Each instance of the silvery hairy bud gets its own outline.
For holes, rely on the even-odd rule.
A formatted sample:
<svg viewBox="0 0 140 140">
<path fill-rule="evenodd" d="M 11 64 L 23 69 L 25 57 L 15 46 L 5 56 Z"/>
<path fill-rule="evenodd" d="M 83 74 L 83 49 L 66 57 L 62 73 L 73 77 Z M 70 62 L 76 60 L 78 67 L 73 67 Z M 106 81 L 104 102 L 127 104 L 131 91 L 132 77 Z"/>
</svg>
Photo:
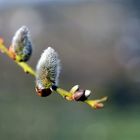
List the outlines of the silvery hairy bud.
<svg viewBox="0 0 140 140">
<path fill-rule="evenodd" d="M 28 61 L 32 53 L 32 45 L 30 37 L 30 34 L 28 28 L 25 26 L 23 26 L 19 29 L 18 29 L 13 38 L 11 46 L 9 48 L 9 52 L 10 52 L 13 59 L 20 62 L 24 62 Z"/>
<path fill-rule="evenodd" d="M 50 95 L 52 91 L 51 87 L 52 85 L 56 85 L 57 87 L 58 83 L 58 80 L 60 72 L 60 60 L 59 60 L 57 52 L 53 49 L 54 48 L 49 47 L 42 53 L 41 57 L 38 62 L 36 69 L 36 91 L 38 95 L 44 97 Z"/>
</svg>

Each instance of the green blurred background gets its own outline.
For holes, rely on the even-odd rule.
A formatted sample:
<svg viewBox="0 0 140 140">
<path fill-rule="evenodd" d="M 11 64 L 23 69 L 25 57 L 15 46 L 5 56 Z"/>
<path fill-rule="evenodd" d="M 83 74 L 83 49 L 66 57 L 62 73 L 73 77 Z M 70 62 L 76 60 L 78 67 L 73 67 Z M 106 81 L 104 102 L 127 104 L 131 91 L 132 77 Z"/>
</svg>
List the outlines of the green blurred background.
<svg viewBox="0 0 140 140">
<path fill-rule="evenodd" d="M 27 0 L 21 1 L 15 0 L 11 1 L 5 0 L 0 0 L 0 36 L 4 38 L 6 46 L 9 46 L 12 38 L 17 29 L 24 25 L 28 26 L 30 30 L 33 44 L 33 55 L 29 63 L 34 69 L 43 50 L 48 46 L 52 46 L 59 54 L 62 65 L 62 69 L 60 77 L 60 86 L 66 89 L 70 89 L 74 84 L 80 84 L 82 88 L 92 89 L 93 93 L 90 98 L 99 98 L 106 95 L 110 98 L 105 104 L 105 108 L 98 110 L 93 110 L 83 103 L 67 102 L 55 93 L 47 98 L 38 97 L 35 92 L 35 79 L 31 76 L 24 73 L 20 67 L 19 67 L 5 55 L 0 53 L 0 136 L 0 140 L 72 140 L 70 139 L 79 140 L 136 140 L 140 140 L 140 63 L 140 0 L 39 0 Z"/>
</svg>

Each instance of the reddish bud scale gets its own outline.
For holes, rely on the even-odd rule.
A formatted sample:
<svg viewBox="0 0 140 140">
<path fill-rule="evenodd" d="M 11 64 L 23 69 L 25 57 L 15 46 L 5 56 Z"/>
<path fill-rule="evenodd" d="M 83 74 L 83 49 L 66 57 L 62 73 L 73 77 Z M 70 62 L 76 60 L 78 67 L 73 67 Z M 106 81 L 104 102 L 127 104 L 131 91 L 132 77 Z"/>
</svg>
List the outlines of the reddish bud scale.
<svg viewBox="0 0 140 140">
<path fill-rule="evenodd" d="M 88 98 L 85 96 L 85 90 L 80 89 L 74 93 L 72 97 L 73 97 L 73 100 L 80 101 L 84 101 Z"/>
<path fill-rule="evenodd" d="M 3 38 L 0 37 L 0 44 L 3 44 L 4 42 Z"/>
<path fill-rule="evenodd" d="M 103 106 L 103 103 L 98 103 L 93 106 L 96 110 L 97 109 L 103 108 L 104 104 Z"/>
<path fill-rule="evenodd" d="M 36 86 L 36 91 L 38 96 L 42 97 L 46 97 L 50 95 L 52 92 L 50 88 L 45 89 L 44 87 L 44 89 L 40 89 L 37 87 Z"/>
<path fill-rule="evenodd" d="M 10 56 L 13 60 L 16 60 L 16 55 L 14 51 L 13 47 L 10 46 L 8 50 L 9 50 Z"/>
</svg>

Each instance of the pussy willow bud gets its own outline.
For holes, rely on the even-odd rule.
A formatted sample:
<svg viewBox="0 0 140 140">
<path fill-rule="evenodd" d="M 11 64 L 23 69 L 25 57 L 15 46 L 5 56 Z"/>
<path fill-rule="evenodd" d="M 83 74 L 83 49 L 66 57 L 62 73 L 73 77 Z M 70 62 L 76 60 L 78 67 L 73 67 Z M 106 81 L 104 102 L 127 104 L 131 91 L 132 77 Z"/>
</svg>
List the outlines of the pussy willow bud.
<svg viewBox="0 0 140 140">
<path fill-rule="evenodd" d="M 36 69 L 36 90 L 39 96 L 46 96 L 50 95 L 52 91 L 51 88 L 51 87 L 53 84 L 56 85 L 58 84 L 58 80 L 60 72 L 60 60 L 59 60 L 57 52 L 53 49 L 54 48 L 49 47 L 42 53 L 40 60 L 38 62 Z"/>
<path fill-rule="evenodd" d="M 88 100 L 86 99 L 90 96 L 91 92 L 90 90 L 86 90 L 80 89 L 79 85 L 76 85 L 73 87 L 72 88 L 70 91 L 71 94 L 72 92 L 72 99 L 66 98 L 69 100 L 83 101 Z"/>
<path fill-rule="evenodd" d="M 22 26 L 15 34 L 13 38 L 12 43 L 9 49 L 10 52 L 13 59 L 21 62 L 23 61 L 24 62 L 28 61 L 32 53 L 32 46 L 31 42 L 30 35 L 28 28 L 26 26 Z"/>
</svg>

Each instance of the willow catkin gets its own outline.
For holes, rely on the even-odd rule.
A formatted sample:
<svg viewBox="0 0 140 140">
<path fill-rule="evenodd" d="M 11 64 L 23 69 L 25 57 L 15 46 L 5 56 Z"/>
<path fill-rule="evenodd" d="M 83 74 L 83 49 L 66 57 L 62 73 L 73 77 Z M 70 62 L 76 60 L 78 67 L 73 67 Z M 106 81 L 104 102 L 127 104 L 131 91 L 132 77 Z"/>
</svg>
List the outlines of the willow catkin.
<svg viewBox="0 0 140 140">
<path fill-rule="evenodd" d="M 25 26 L 23 26 L 19 29 L 18 29 L 13 38 L 12 43 L 9 49 L 11 52 L 12 53 L 16 56 L 15 59 L 18 57 L 18 61 L 24 61 L 24 62 L 28 61 L 32 53 L 32 45 L 30 37 L 29 29 Z"/>
<path fill-rule="evenodd" d="M 53 49 L 54 48 L 49 47 L 42 53 L 41 57 L 38 62 L 36 69 L 36 85 L 38 90 L 41 91 L 45 89 L 51 88 L 50 87 L 50 85 L 55 84 L 53 85 L 58 85 L 58 80 L 60 72 L 60 60 L 59 60 L 57 52 Z"/>
</svg>

